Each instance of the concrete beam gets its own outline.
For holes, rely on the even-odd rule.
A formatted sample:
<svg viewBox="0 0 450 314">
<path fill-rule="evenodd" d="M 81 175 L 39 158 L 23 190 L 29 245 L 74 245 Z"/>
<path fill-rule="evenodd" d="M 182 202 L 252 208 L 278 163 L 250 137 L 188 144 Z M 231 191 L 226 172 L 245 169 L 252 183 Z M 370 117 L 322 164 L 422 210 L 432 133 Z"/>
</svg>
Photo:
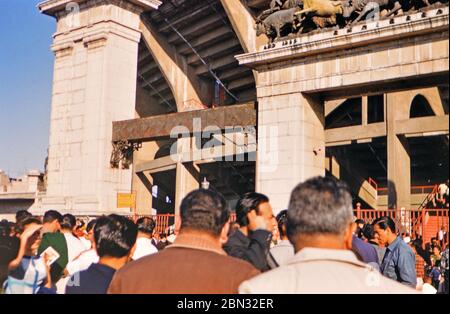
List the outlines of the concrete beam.
<svg viewBox="0 0 450 314">
<path fill-rule="evenodd" d="M 224 54 L 224 52 L 230 49 L 235 50 L 234 48 L 239 47 L 239 42 L 234 38 L 229 38 L 231 39 L 219 43 L 206 49 L 199 51 L 200 56 L 205 59 L 208 59 L 215 56 L 216 55 L 220 54 Z M 199 63 L 201 62 L 197 55 L 195 54 L 191 54 L 187 59 L 189 64 L 191 65 L 195 63 Z"/>
<path fill-rule="evenodd" d="M 213 14 L 213 15 L 201 19 L 197 22 L 189 26 L 185 27 L 180 31 L 185 37 L 194 35 L 198 33 L 205 33 L 205 31 L 209 29 L 218 23 L 222 23 L 221 20 L 221 16 L 217 14 Z M 168 41 L 171 45 L 182 40 L 181 39 L 176 33 L 174 33 L 169 36 L 168 37 Z"/>
<path fill-rule="evenodd" d="M 347 97 L 346 99 L 340 99 L 328 101 L 325 102 L 325 117 L 327 117 L 335 110 L 347 101 Z"/>
<path fill-rule="evenodd" d="M 113 142 L 124 141 L 146 141 L 151 139 L 170 136 L 173 129 L 178 126 L 184 126 L 192 133 L 194 128 L 193 122 L 196 118 L 201 119 L 203 128 L 208 125 L 212 126 L 216 126 L 222 129 L 231 126 L 256 126 L 256 112 L 254 102 L 249 104 L 237 105 L 226 107 L 185 112 L 150 117 L 141 119 L 113 122 Z"/>
<path fill-rule="evenodd" d="M 140 24 L 140 28 L 145 43 L 165 78 L 171 89 L 177 105 L 178 111 L 184 111 L 185 102 L 193 100 L 199 104 L 206 103 L 206 98 L 202 97 L 201 88 L 197 78 L 192 68 L 187 63 L 185 58 L 176 53 L 174 47 L 170 46 L 163 37 L 154 30 L 152 25 L 146 21 L 142 20 Z"/>
<path fill-rule="evenodd" d="M 195 48 L 199 48 L 198 47 L 206 45 L 210 45 L 214 43 L 223 41 L 227 36 L 231 37 L 233 31 L 229 27 L 221 26 L 209 32 L 205 32 L 204 34 L 188 42 Z M 192 49 L 188 45 L 184 44 L 178 47 L 177 52 L 182 55 L 189 54 L 193 53 Z"/>
<path fill-rule="evenodd" d="M 147 172 L 154 173 L 170 170 L 175 169 L 177 164 L 177 162 L 173 160 L 172 156 L 169 156 L 161 158 L 155 160 L 139 163 L 141 164 L 136 165 L 134 169 L 135 173 Z"/>
<path fill-rule="evenodd" d="M 209 65 L 213 71 L 232 65 L 231 64 L 237 63 L 236 59 L 231 55 L 226 55 L 226 56 L 215 60 L 209 64 Z M 195 71 L 197 75 L 204 75 L 210 72 L 207 66 L 203 65 L 202 65 L 198 67 L 197 67 Z"/>
<path fill-rule="evenodd" d="M 331 144 L 338 143 L 347 143 L 353 141 L 358 141 L 370 139 L 380 137 L 387 136 L 386 127 L 386 123 L 382 122 L 381 123 L 377 123 L 365 125 L 354 126 L 334 129 L 326 130 L 325 135 L 327 146 L 335 146 Z"/>
<path fill-rule="evenodd" d="M 449 134 L 449 115 L 446 116 L 439 116 L 423 117 L 411 119 L 397 121 L 395 127 L 395 133 L 398 135 L 420 135 L 424 136 L 428 133 L 432 133 Z"/>
<path fill-rule="evenodd" d="M 244 51 L 247 53 L 256 52 L 258 48 L 262 46 L 268 42 L 268 39 L 266 35 L 264 35 L 257 37 L 256 34 L 256 24 L 254 19 L 250 13 L 248 9 L 242 1 L 238 0 L 220 0 L 225 10 Z"/>
</svg>

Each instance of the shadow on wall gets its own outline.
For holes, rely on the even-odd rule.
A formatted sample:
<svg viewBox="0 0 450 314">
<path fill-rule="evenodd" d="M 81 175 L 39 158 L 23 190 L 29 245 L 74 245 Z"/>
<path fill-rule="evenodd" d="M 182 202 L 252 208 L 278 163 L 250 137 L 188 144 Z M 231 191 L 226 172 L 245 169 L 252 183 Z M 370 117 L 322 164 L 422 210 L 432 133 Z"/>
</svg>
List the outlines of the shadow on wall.
<svg viewBox="0 0 450 314">
<path fill-rule="evenodd" d="M 391 209 L 397 209 L 397 194 L 396 185 L 393 181 L 389 180 L 388 181 L 388 208 Z"/>
</svg>

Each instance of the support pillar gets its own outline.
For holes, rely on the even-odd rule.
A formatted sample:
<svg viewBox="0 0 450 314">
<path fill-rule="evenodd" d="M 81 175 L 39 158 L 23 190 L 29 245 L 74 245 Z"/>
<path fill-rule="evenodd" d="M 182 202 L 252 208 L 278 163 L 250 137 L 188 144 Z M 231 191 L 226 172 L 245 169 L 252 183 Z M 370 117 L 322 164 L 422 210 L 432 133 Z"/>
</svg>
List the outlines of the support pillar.
<svg viewBox="0 0 450 314">
<path fill-rule="evenodd" d="M 175 213 L 178 217 L 180 213 L 180 206 L 183 199 L 191 192 L 199 188 L 199 181 L 198 172 L 191 163 L 185 164 L 179 161 L 176 168 L 175 209 Z M 184 154 L 188 153 L 193 154 L 199 151 L 196 145 L 196 141 L 195 137 L 182 138 L 178 140 L 178 150 L 179 154 Z"/>
<path fill-rule="evenodd" d="M 259 110 L 257 167 L 257 191 L 269 195 L 275 212 L 278 212 L 287 208 L 292 190 L 299 183 L 316 176 L 323 176 L 325 172 L 325 137 L 323 104 L 317 99 L 298 93 L 286 95 L 276 95 L 269 97 L 259 98 Z"/>
<path fill-rule="evenodd" d="M 41 12 L 57 18 L 57 30 L 52 48 L 55 54 L 54 76 L 49 149 L 47 194 L 43 201 L 42 210 L 55 209 L 80 215 L 99 214 L 115 212 L 122 213 L 130 213 L 131 209 L 117 209 L 116 196 L 118 192 L 131 192 L 132 170 L 111 169 L 110 158 L 112 150 L 112 122 L 135 118 L 135 110 L 138 45 L 142 36 L 139 29 L 140 15 L 144 10 L 158 7 L 161 2 L 154 0 L 115 1 L 111 0 L 98 1 L 90 0 L 72 2 L 68 0 L 55 1 L 51 0 L 38 5 Z"/>
<path fill-rule="evenodd" d="M 387 164 L 388 172 L 388 209 L 411 208 L 411 164 L 407 139 L 403 136 L 396 135 L 395 128 L 396 121 L 409 118 L 409 102 L 408 92 L 399 92 L 395 93 L 386 94 L 387 128 L 387 156 L 388 160 Z"/>
</svg>

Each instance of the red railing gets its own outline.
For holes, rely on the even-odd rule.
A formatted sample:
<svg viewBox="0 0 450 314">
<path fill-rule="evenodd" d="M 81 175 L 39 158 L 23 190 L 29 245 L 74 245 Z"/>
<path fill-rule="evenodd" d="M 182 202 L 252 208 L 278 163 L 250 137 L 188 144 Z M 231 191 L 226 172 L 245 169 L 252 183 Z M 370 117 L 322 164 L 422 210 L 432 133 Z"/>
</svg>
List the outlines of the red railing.
<svg viewBox="0 0 450 314">
<path fill-rule="evenodd" d="M 409 233 L 412 237 L 419 236 L 423 238 L 423 239 L 436 236 L 443 226 L 445 230 L 449 230 L 449 209 L 421 209 L 423 210 L 411 209 L 383 210 L 375 210 L 355 209 L 354 213 L 357 218 L 363 220 L 367 223 L 371 223 L 376 219 L 387 216 L 393 219 L 396 224 L 398 233 Z"/>
<path fill-rule="evenodd" d="M 157 236 L 162 233 L 168 233 L 168 228 L 174 225 L 177 216 L 173 214 L 164 214 L 162 215 L 139 215 L 129 216 L 127 217 L 135 222 L 138 220 L 138 219 L 148 217 L 152 218 L 155 221 L 156 225 L 155 232 Z M 235 222 L 236 220 L 236 214 L 232 213 L 230 218 L 230 222 Z"/>
<path fill-rule="evenodd" d="M 175 223 L 176 215 L 172 214 L 162 214 L 160 215 L 135 215 L 127 217 L 129 218 L 135 222 L 139 219 L 142 218 L 150 217 L 151 218 L 155 221 L 156 225 L 155 232 L 157 236 L 162 233 L 168 233 L 168 228 L 174 224 Z"/>
<path fill-rule="evenodd" d="M 433 193 L 438 186 L 436 185 L 429 185 L 425 186 L 412 186 L 411 189 L 411 194 L 424 194 L 428 193 L 429 194 Z M 388 195 L 388 188 L 386 187 L 377 187 L 378 195 Z"/>
<path fill-rule="evenodd" d="M 378 192 L 378 184 L 373 178 L 369 177 L 368 179 L 368 183 L 374 187 L 376 191 L 377 190 Z"/>
</svg>

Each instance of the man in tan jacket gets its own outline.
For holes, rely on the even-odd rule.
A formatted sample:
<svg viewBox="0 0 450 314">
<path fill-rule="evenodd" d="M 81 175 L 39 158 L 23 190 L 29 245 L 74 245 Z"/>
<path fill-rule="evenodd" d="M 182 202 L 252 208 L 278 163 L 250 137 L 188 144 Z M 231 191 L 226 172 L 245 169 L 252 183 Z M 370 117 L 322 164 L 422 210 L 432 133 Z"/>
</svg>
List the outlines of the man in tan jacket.
<svg viewBox="0 0 450 314">
<path fill-rule="evenodd" d="M 297 186 L 292 193 L 288 212 L 287 225 L 288 238 L 294 245 L 297 255 L 285 265 L 243 283 L 240 287 L 240 293 L 245 294 L 359 294 L 416 293 L 415 290 L 384 277 L 374 268 L 359 261 L 352 251 L 352 236 L 356 227 L 353 222 L 352 198 L 346 186 L 333 178 L 327 178 L 317 177 Z"/>
<path fill-rule="evenodd" d="M 230 211 L 224 198 L 216 192 L 202 189 L 190 193 L 182 202 L 180 210 L 181 214 L 181 229 L 173 245 L 168 246 L 164 251 L 141 259 L 129 264 L 117 272 L 109 288 L 109 294 L 236 294 L 241 283 L 259 274 L 259 271 L 247 262 L 226 255 L 222 248 L 222 244 L 226 242 L 229 229 Z"/>
</svg>

